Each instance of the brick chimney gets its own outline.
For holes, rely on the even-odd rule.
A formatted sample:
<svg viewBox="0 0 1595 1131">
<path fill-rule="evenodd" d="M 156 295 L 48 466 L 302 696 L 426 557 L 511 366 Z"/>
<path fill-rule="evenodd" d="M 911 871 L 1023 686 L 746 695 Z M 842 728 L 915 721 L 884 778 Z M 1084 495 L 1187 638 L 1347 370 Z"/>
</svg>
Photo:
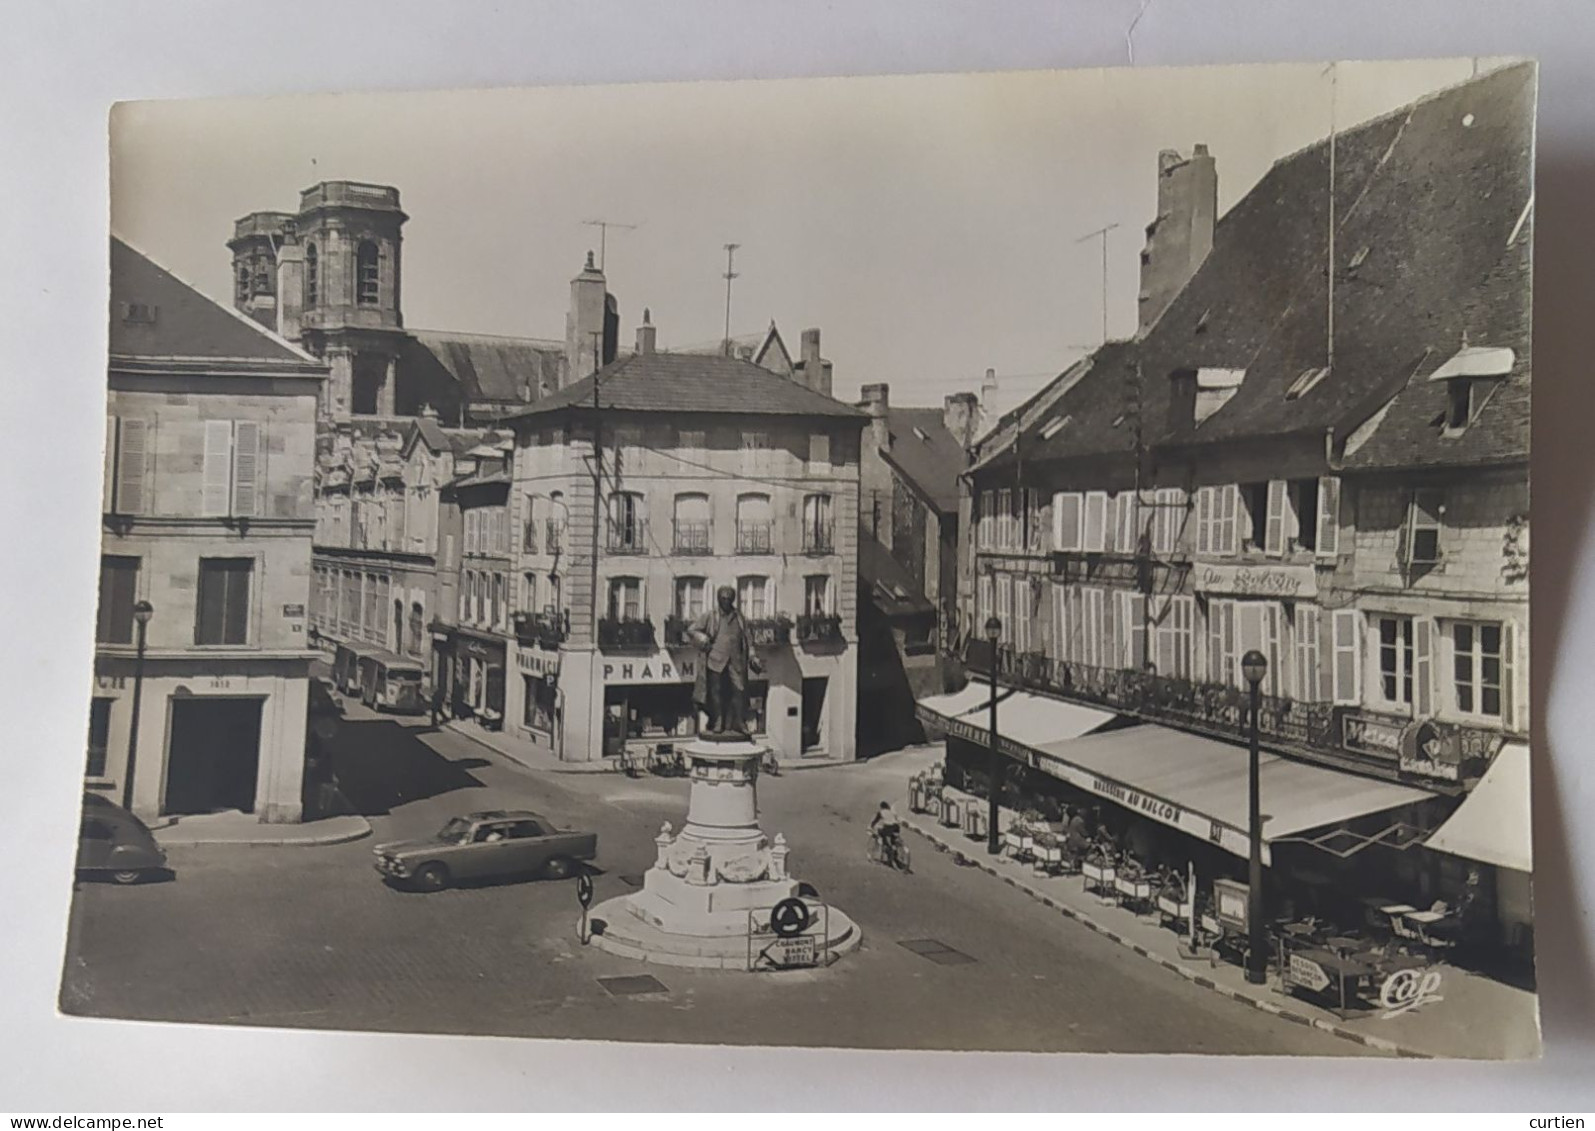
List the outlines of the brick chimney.
<svg viewBox="0 0 1595 1131">
<path fill-rule="evenodd" d="M 802 384 L 826 396 L 832 396 L 832 368 L 830 363 L 822 359 L 820 349 L 820 331 L 817 327 L 803 330 L 801 338 L 801 356 Z"/>
<path fill-rule="evenodd" d="M 944 397 L 944 425 L 962 447 L 967 448 L 972 446 L 979 419 L 979 401 L 975 394 L 968 392 L 960 392 Z"/>
<path fill-rule="evenodd" d="M 884 383 L 862 385 L 860 397 L 857 406 L 865 411 L 870 418 L 872 441 L 879 450 L 890 450 L 890 430 L 888 417 L 889 407 L 889 385 Z"/>
<path fill-rule="evenodd" d="M 653 354 L 656 350 L 656 329 L 651 323 L 651 312 L 649 308 L 644 309 L 642 324 L 637 328 L 636 337 L 636 346 L 635 353 L 640 354 Z"/>
<path fill-rule="evenodd" d="M 1144 332 L 1154 324 L 1201 265 L 1212 248 L 1217 210 L 1216 165 L 1205 144 L 1196 144 L 1189 159 L 1174 150 L 1161 150 L 1158 159 L 1158 216 L 1146 227 L 1146 242 L 1142 252 L 1139 303 L 1139 332 Z"/>
<path fill-rule="evenodd" d="M 589 250 L 584 268 L 571 282 L 566 332 L 566 381 L 571 384 L 592 375 L 602 363 L 608 318 L 610 313 L 605 276 L 595 265 L 593 255 Z"/>
</svg>

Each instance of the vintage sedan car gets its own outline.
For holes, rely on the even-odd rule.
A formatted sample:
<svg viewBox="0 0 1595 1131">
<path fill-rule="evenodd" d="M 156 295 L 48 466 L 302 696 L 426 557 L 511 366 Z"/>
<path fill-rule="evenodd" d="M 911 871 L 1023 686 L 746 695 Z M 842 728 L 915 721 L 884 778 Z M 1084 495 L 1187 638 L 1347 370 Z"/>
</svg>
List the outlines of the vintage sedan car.
<svg viewBox="0 0 1595 1131">
<path fill-rule="evenodd" d="M 560 828 L 541 815 L 530 811 L 486 811 L 453 818 L 432 838 L 385 843 L 374 847 L 376 869 L 390 882 L 423 890 L 439 890 L 459 881 L 525 877 L 561 879 L 571 875 L 579 863 L 596 858 L 597 835 Z"/>
<path fill-rule="evenodd" d="M 150 831 L 140 819 L 126 809 L 97 794 L 84 793 L 76 865 L 78 876 L 108 877 L 118 884 L 133 884 L 155 876 L 169 876 L 165 854 L 159 847 Z"/>
</svg>

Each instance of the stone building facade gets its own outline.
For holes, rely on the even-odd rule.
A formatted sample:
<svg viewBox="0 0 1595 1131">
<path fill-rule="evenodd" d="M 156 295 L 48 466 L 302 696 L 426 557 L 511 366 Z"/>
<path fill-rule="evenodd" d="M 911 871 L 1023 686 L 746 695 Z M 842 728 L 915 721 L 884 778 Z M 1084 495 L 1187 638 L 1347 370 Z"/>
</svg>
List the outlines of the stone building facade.
<svg viewBox="0 0 1595 1131">
<path fill-rule="evenodd" d="M 134 812 L 149 817 L 238 809 L 270 822 L 297 822 L 303 810 L 309 662 L 306 613 L 310 600 L 315 413 L 328 370 L 319 360 L 205 297 L 120 241 L 113 240 L 107 449 L 101 581 L 86 787 L 120 800 L 130 795 Z M 147 602 L 144 661 L 139 679 L 137 611 Z M 140 701 L 136 759 L 128 766 L 135 687 Z"/>
</svg>

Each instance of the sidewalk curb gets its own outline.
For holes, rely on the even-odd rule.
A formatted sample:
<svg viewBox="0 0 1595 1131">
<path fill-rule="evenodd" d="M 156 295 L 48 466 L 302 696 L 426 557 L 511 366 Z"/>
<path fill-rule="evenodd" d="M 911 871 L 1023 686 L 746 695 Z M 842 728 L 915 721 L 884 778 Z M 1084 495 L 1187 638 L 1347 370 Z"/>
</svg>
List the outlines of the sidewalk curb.
<svg viewBox="0 0 1595 1131">
<path fill-rule="evenodd" d="M 361 826 L 347 831 L 323 834 L 308 838 L 300 837 L 263 837 L 247 839 L 215 838 L 202 835 L 195 839 L 163 840 L 158 834 L 166 829 L 156 830 L 157 843 L 164 849 L 180 849 L 189 847 L 231 845 L 246 847 L 321 847 L 353 842 L 369 837 L 373 831 L 369 822 L 361 817 Z M 179 826 L 166 826 L 172 829 Z"/>
<path fill-rule="evenodd" d="M 459 725 L 459 720 L 448 720 L 437 729 L 457 734 L 500 755 L 521 768 L 533 772 L 573 775 L 624 775 L 606 760 L 548 765 L 529 763 L 518 757 L 508 749 L 495 743 L 474 728 Z M 865 764 L 859 760 L 850 761 L 830 760 L 806 760 L 781 761 L 779 769 L 772 776 L 782 776 L 790 772 L 832 769 Z"/>
<path fill-rule="evenodd" d="M 904 825 L 928 841 L 939 852 L 952 854 L 1093 931 L 1199 986 L 1246 1005 L 1303 1026 L 1313 1028 L 1359 1045 L 1401 1057 L 1415 1059 L 1434 1059 L 1436 1055 L 1373 1036 L 1289 1009 L 1277 1003 L 1240 990 L 1231 989 L 1181 963 L 1154 953 L 1144 946 L 1134 942 L 1089 916 L 1045 893 L 1000 871 L 955 843 L 949 843 L 912 820 L 904 819 Z"/>
</svg>

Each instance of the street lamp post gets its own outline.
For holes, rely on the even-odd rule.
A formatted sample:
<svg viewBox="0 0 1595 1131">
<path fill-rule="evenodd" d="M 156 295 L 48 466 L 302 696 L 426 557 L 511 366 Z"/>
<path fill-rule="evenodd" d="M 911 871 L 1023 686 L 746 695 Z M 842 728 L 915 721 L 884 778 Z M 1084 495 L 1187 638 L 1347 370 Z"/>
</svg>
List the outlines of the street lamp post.
<svg viewBox="0 0 1595 1131">
<path fill-rule="evenodd" d="M 123 807 L 131 812 L 133 806 L 133 789 L 140 721 L 141 701 L 147 626 L 154 612 L 153 606 L 147 600 L 140 600 L 133 607 L 136 637 L 136 651 L 134 683 L 127 757 L 123 777 Z"/>
<path fill-rule="evenodd" d="M 987 619 L 984 626 L 988 644 L 989 678 L 990 693 L 989 700 L 990 733 L 989 742 L 988 853 L 994 855 L 1000 853 L 999 826 L 999 809 L 1003 768 L 998 742 L 997 715 L 997 651 L 1001 628 L 1000 618 L 993 616 Z"/>
<path fill-rule="evenodd" d="M 1259 726 L 1260 688 L 1267 672 L 1267 659 L 1260 651 L 1253 649 L 1244 654 L 1241 661 L 1242 672 L 1249 685 L 1249 841 L 1248 906 L 1247 914 L 1249 945 L 1245 976 L 1249 983 L 1262 984 L 1266 981 L 1267 956 L 1263 918 L 1262 820 L 1260 806 L 1259 773 Z"/>
</svg>

